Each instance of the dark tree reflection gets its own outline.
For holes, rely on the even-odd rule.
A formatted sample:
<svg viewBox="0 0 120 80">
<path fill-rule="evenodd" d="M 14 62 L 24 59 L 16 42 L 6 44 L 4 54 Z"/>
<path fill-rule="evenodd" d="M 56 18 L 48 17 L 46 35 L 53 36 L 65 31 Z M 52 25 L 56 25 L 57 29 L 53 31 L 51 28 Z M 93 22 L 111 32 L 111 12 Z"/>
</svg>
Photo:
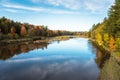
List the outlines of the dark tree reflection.
<svg viewBox="0 0 120 80">
<path fill-rule="evenodd" d="M 99 80 L 120 80 L 120 66 L 116 59 L 112 56 L 110 56 L 110 53 L 106 51 L 101 48 L 100 48 L 96 45 L 93 43 L 92 46 L 95 47 L 97 47 L 96 50 L 92 50 L 95 51 L 96 51 L 96 57 L 95 61 L 98 66 L 100 70 Z M 93 49 L 95 48 L 91 48 Z"/>
<path fill-rule="evenodd" d="M 46 46 L 49 44 L 45 43 L 43 44 L 18 44 L 20 45 L 16 44 L 2 45 L 0 47 L 0 58 L 1 60 L 5 60 L 10 58 L 14 56 L 15 55 L 21 54 L 22 53 L 26 53 L 32 50 L 36 49 L 40 49 L 41 48 L 43 50 L 48 47 Z"/>
</svg>

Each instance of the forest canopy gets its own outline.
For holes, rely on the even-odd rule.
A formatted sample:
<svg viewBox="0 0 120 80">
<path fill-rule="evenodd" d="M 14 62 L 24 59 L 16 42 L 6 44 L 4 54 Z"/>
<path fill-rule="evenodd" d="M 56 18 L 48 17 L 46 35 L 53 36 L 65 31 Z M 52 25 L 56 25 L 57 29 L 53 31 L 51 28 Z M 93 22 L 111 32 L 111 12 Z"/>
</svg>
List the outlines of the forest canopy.
<svg viewBox="0 0 120 80">
<path fill-rule="evenodd" d="M 89 37 L 90 37 L 95 40 L 96 40 L 96 41 L 99 45 L 104 46 L 108 48 L 112 51 L 120 50 L 120 0 L 115 0 L 115 1 L 114 5 L 112 5 L 108 12 L 108 17 L 106 18 L 104 18 L 103 22 L 96 24 L 94 24 L 89 32 Z"/>
</svg>

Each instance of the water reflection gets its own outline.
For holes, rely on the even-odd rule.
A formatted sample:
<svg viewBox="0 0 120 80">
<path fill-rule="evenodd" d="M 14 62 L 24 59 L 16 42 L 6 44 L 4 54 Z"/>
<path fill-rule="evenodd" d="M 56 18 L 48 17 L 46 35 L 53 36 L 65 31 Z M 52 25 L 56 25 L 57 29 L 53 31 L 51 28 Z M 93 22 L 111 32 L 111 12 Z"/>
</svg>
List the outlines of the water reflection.
<svg viewBox="0 0 120 80">
<path fill-rule="evenodd" d="M 97 49 L 98 48 L 95 49 L 96 53 L 96 59 L 95 60 L 98 66 L 99 66 L 100 72 L 99 76 L 99 80 L 120 80 L 120 66 L 116 59 L 112 56 L 109 56 L 111 55 L 107 52 L 103 50 Z M 96 47 L 94 44 L 92 45 Z"/>
<path fill-rule="evenodd" d="M 5 60 L 10 58 L 14 56 L 15 55 L 21 54 L 22 53 L 26 53 L 32 50 L 36 49 L 40 49 L 40 48 L 44 50 L 46 47 L 47 49 L 47 45 L 49 44 L 45 43 L 47 44 L 43 43 L 45 44 L 18 44 L 20 45 L 14 44 L 4 45 L 0 46 L 0 58 L 1 60 Z"/>
<path fill-rule="evenodd" d="M 0 48 L 0 58 L 6 60 L 4 61 L 0 61 L 0 66 L 1 64 L 0 71 L 0 80 L 98 80 L 99 76 L 101 77 L 100 74 L 100 69 L 102 69 L 105 62 L 103 61 L 107 61 L 105 58 L 104 54 L 93 45 L 92 44 L 92 43 L 87 40 L 89 39 L 79 38 L 74 38 L 76 39 L 71 39 L 67 41 L 55 42 L 50 43 L 52 44 L 30 44 L 14 45 L 10 45 L 3 47 Z M 24 53 L 23 52 L 28 54 L 21 54 L 19 53 Z M 41 50 L 45 48 L 48 48 L 44 50 Z"/>
</svg>

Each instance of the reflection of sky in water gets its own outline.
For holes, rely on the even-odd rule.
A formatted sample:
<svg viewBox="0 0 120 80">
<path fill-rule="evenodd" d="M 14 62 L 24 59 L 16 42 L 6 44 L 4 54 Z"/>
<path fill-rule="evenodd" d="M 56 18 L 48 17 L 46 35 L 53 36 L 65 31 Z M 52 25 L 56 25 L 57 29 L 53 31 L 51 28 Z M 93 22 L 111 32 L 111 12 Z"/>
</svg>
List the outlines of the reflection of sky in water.
<svg viewBox="0 0 120 80">
<path fill-rule="evenodd" d="M 10 59 L 5 61 L 0 62 L 1 67 L 0 68 L 0 80 L 97 80 L 98 74 L 99 74 L 99 70 L 96 65 L 94 60 L 95 58 L 95 54 L 92 53 L 92 48 L 89 46 L 92 44 L 88 43 L 88 40 L 86 39 L 80 38 L 82 39 L 73 39 L 66 41 L 62 41 L 59 43 L 55 42 L 49 45 L 48 44 L 48 48 L 44 50 L 38 49 L 34 50 L 24 54 L 17 55 Z"/>
</svg>

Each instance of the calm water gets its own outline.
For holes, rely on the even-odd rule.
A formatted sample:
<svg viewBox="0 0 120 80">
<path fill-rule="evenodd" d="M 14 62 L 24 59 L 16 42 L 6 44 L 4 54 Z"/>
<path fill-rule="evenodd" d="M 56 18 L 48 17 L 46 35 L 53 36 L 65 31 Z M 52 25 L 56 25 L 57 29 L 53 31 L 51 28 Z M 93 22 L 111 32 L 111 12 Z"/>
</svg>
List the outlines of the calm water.
<svg viewBox="0 0 120 80">
<path fill-rule="evenodd" d="M 100 72 L 99 68 L 101 65 L 101 56 L 101 52 L 94 47 L 89 41 L 88 39 L 82 38 L 75 38 L 65 41 L 56 41 L 49 44 L 34 44 L 15 45 L 9 45 L 4 47 L 0 47 L 0 80 L 98 80 Z"/>
</svg>

